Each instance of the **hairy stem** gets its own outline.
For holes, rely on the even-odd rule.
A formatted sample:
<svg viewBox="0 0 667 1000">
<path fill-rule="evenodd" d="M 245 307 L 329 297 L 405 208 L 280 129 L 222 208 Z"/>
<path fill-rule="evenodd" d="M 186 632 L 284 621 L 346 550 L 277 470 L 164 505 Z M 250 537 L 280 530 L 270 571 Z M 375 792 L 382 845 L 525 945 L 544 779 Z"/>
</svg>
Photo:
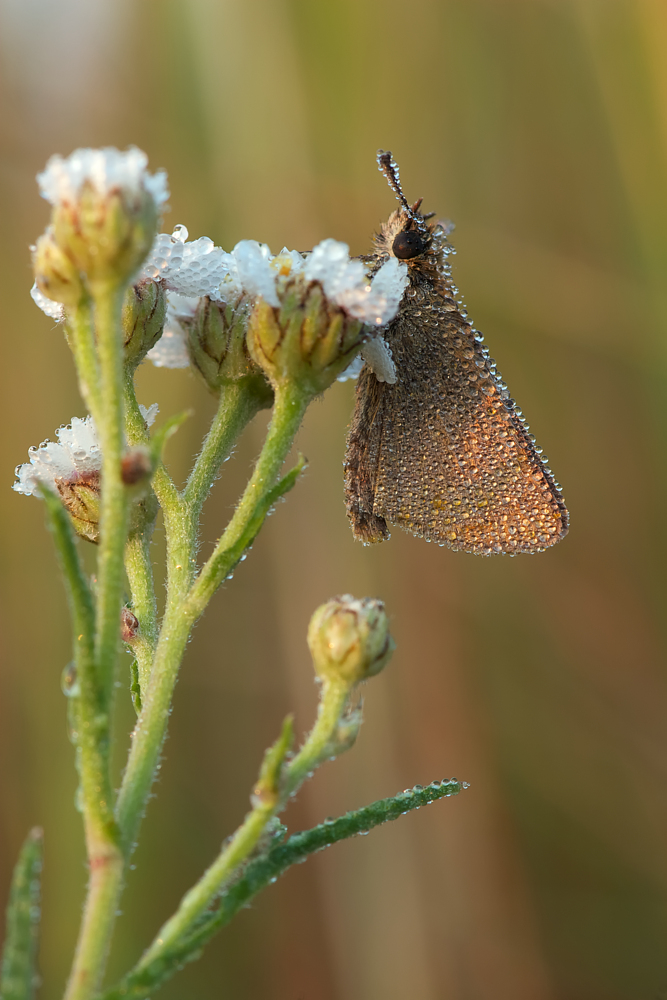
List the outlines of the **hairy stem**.
<svg viewBox="0 0 667 1000">
<path fill-rule="evenodd" d="M 132 534 L 128 539 L 125 549 L 125 567 L 130 590 L 133 611 L 139 622 L 139 633 L 132 645 L 132 650 L 137 661 L 140 688 L 143 693 L 147 688 L 158 636 L 157 607 L 152 566 L 150 558 L 150 546 L 152 527 L 147 526 L 144 531 Z"/>
<path fill-rule="evenodd" d="M 156 954 L 172 947 L 197 924 L 226 884 L 247 860 L 255 849 L 280 804 L 279 783 L 284 760 L 293 740 L 292 718 L 288 717 L 284 722 L 281 734 L 275 744 L 266 752 L 259 778 L 252 797 L 253 808 L 210 867 L 182 900 L 176 913 L 161 929 L 155 941 L 141 959 L 140 966 L 148 965 Z"/>
<path fill-rule="evenodd" d="M 126 489 L 121 479 L 121 464 L 123 449 L 123 365 L 121 329 L 122 288 L 103 286 L 94 292 L 95 316 L 101 377 L 99 436 L 102 456 L 102 478 L 96 624 L 95 659 L 99 677 L 110 704 L 113 689 L 114 671 L 119 644 L 119 628 L 124 576 L 123 557 L 126 533 L 127 507 Z"/>
<path fill-rule="evenodd" d="M 87 295 L 73 310 L 68 311 L 66 327 L 68 341 L 74 357 L 81 394 L 96 423 L 100 420 L 100 371 L 95 342 L 95 332 L 92 319 L 92 303 Z"/>
<path fill-rule="evenodd" d="M 316 722 L 301 748 L 292 760 L 286 770 L 283 792 L 283 802 L 293 795 L 310 774 L 327 758 L 336 754 L 335 739 L 337 729 L 351 692 L 350 685 L 339 680 L 335 681 L 326 679 L 323 683 Z"/>
<path fill-rule="evenodd" d="M 297 390 L 289 386 L 277 390 L 272 418 L 264 446 L 244 494 L 228 526 L 194 584 L 188 599 L 188 611 L 196 617 L 200 615 L 231 568 L 229 554 L 234 551 L 236 543 L 243 537 L 248 525 L 260 502 L 274 486 L 282 465 L 290 449 L 308 404 L 308 400 Z"/>
<path fill-rule="evenodd" d="M 304 413 L 306 404 L 301 397 L 288 392 L 277 398 L 267 438 L 250 481 L 226 531 L 194 583 L 196 527 L 189 518 L 184 517 L 184 504 L 179 496 L 169 497 L 163 508 L 168 545 L 168 583 L 166 609 L 148 688 L 134 735 L 127 766 L 118 798 L 116 814 L 121 831 L 125 850 L 129 851 L 134 843 L 154 778 L 161 748 L 165 737 L 172 695 L 179 667 L 191 629 L 229 570 L 229 553 L 233 549 L 236 562 L 243 553 L 233 547 L 244 541 L 250 525 L 256 535 L 267 512 L 266 499 L 271 493 Z"/>
<path fill-rule="evenodd" d="M 245 427 L 265 403 L 253 389 L 250 379 L 241 379 L 227 386 L 221 392 L 218 409 L 182 495 L 185 502 L 189 505 L 192 518 L 198 519 L 203 504 L 223 462 L 230 456 L 232 449 Z"/>
<path fill-rule="evenodd" d="M 97 814 L 113 809 L 109 774 L 108 759 L 115 666 L 119 644 L 120 611 L 122 602 L 127 509 L 126 491 L 121 477 L 121 463 L 123 447 L 122 349 L 120 320 L 123 289 L 115 285 L 103 285 L 93 290 L 100 375 L 100 388 L 96 421 L 102 456 L 102 482 L 95 619 L 94 666 L 100 709 L 90 725 L 82 713 L 86 700 L 82 692 L 80 722 L 82 793 L 89 871 L 89 882 L 81 927 L 65 1000 L 86 1000 L 98 989 L 104 972 L 122 884 L 124 863 L 114 822 L 97 823 Z M 86 780 L 87 769 L 84 760 L 89 739 L 105 757 L 105 773 L 97 787 Z"/>
</svg>

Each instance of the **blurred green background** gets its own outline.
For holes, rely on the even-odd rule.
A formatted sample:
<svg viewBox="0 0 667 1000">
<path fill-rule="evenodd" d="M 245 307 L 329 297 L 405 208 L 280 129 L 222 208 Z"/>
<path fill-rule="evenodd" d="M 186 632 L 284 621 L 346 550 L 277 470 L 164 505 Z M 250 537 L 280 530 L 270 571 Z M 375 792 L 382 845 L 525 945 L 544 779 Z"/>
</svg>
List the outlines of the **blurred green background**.
<svg viewBox="0 0 667 1000">
<path fill-rule="evenodd" d="M 311 408 L 297 443 L 311 461 L 305 478 L 270 520 L 247 561 L 214 601 L 188 649 L 161 771 L 124 902 L 111 972 L 118 973 L 134 960 L 243 815 L 261 754 L 288 709 L 307 728 L 317 701 L 304 636 L 314 606 L 337 592 L 382 596 L 391 615 L 399 649 L 389 670 L 367 687 L 365 727 L 354 751 L 316 775 L 287 816 L 293 830 L 413 784 L 454 775 L 472 783 L 467 793 L 312 859 L 269 890 L 159 995 L 198 1000 L 655 1000 L 667 996 L 667 687 L 665 675 L 664 412 L 667 238 L 667 5 L 662 0 L 93 0 L 2 0 L 0 7 L 1 89 L 2 331 L 0 750 L 0 888 L 4 899 L 13 860 L 30 824 L 46 827 L 42 1000 L 59 996 L 73 947 L 86 876 L 60 673 L 70 654 L 66 607 L 39 502 L 11 493 L 12 468 L 82 407 L 62 333 L 31 303 L 29 248 L 49 216 L 33 179 L 50 154 L 85 145 L 138 145 L 169 172 L 173 206 L 164 229 L 180 222 L 229 249 L 243 237 L 304 249 L 331 235 L 360 253 L 395 203 L 373 160 L 378 146 L 394 150 L 408 197 L 456 221 L 454 276 L 561 484 L 573 517 L 570 535 L 556 550 L 534 557 L 480 559 L 432 546 L 396 531 L 390 542 L 369 550 L 353 542 L 344 513 L 341 464 L 354 387 L 338 384 Z M 160 403 L 162 418 L 189 406 L 197 412 L 170 446 L 171 468 L 181 478 L 212 413 L 213 401 L 191 374 L 141 368 L 140 401 Z M 204 530 L 212 540 L 228 516 L 261 441 L 264 415 L 249 429 L 208 503 Z M 127 694 L 121 692 L 123 737 L 132 722 Z"/>
</svg>

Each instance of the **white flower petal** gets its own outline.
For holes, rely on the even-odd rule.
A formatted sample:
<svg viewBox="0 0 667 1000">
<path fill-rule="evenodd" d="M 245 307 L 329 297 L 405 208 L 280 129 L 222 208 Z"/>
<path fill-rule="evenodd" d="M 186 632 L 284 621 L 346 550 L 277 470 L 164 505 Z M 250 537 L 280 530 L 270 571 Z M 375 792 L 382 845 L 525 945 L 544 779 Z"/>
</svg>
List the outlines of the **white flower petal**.
<svg viewBox="0 0 667 1000">
<path fill-rule="evenodd" d="M 375 336 L 362 346 L 360 355 L 374 373 L 378 381 L 393 384 L 397 382 L 396 370 L 389 347 L 382 336 Z"/>
<path fill-rule="evenodd" d="M 97 430 L 91 415 L 84 418 L 73 417 L 69 425 L 63 426 L 56 430 L 57 442 L 45 441 L 39 446 L 29 448 L 29 462 L 17 467 L 16 472 L 17 479 L 12 488 L 16 491 L 25 495 L 39 495 L 39 486 L 43 485 L 53 490 L 57 489 L 55 479 L 71 480 L 80 474 L 100 471 L 102 466 L 102 458 Z M 152 425 L 158 412 L 158 403 L 145 408 L 141 403 L 139 408 L 148 425 Z"/>
<path fill-rule="evenodd" d="M 237 244 L 232 252 L 236 262 L 236 272 L 240 283 L 245 292 L 252 296 L 262 296 L 272 307 L 279 307 L 279 301 L 276 288 L 276 272 L 270 266 L 271 257 L 269 247 L 263 244 L 248 239 Z"/>
<path fill-rule="evenodd" d="M 393 258 L 384 263 L 371 282 L 362 262 L 350 259 L 348 245 L 328 238 L 316 246 L 306 261 L 304 272 L 307 279 L 320 281 L 328 297 L 352 316 L 375 326 L 385 326 L 396 314 L 408 281 L 408 271 L 405 263 Z"/>
<path fill-rule="evenodd" d="M 159 411 L 159 405 L 155 403 L 147 407 L 141 404 L 139 406 L 140 411 L 148 427 L 152 426 Z"/>
<path fill-rule="evenodd" d="M 394 318 L 397 313 L 406 288 L 409 282 L 408 267 L 406 263 L 392 257 L 383 264 L 373 278 L 371 288 L 366 307 L 367 315 L 366 322 L 373 323 L 378 326 L 384 326 Z"/>
<path fill-rule="evenodd" d="M 19 481 L 13 484 L 13 490 L 26 495 L 38 495 L 38 488 L 40 484 L 55 490 L 56 478 L 70 479 L 80 473 L 99 471 L 101 467 L 101 454 L 96 429 L 91 416 L 82 419 L 74 417 L 69 425 L 59 428 L 56 432 L 57 442 L 45 441 L 38 447 L 30 447 L 29 452 L 30 462 L 17 467 L 16 474 Z"/>
<path fill-rule="evenodd" d="M 65 318 L 65 313 L 64 306 L 60 303 L 50 299 L 41 292 L 35 283 L 30 290 L 30 294 L 33 300 L 40 309 L 48 316 L 58 322 L 62 322 Z"/>
<path fill-rule="evenodd" d="M 228 261 L 230 257 L 222 248 L 216 247 L 207 236 L 187 243 L 188 230 L 183 226 L 178 224 L 171 235 L 163 233 L 157 235 L 149 255 L 142 268 L 139 278 L 150 278 L 154 280 L 162 280 L 167 288 L 181 295 L 198 297 L 206 295 L 215 296 L 217 290 L 229 269 Z"/>
<path fill-rule="evenodd" d="M 158 208 L 166 202 L 169 196 L 166 171 L 159 171 L 153 176 L 146 171 L 147 155 L 134 146 L 123 152 L 111 147 L 101 149 L 79 148 L 66 158 L 56 155 L 50 158 L 44 171 L 37 176 L 41 195 L 52 204 L 76 201 L 84 183 L 89 182 L 102 196 L 119 189 L 127 196 L 134 198 L 146 190 L 152 196 Z"/>
<path fill-rule="evenodd" d="M 137 279 L 148 278 L 157 280 L 172 272 L 176 272 L 180 266 L 183 257 L 184 243 L 175 233 L 171 235 L 164 233 L 157 234 L 150 252 Z"/>
<path fill-rule="evenodd" d="M 157 367 L 171 368 L 172 369 L 189 367 L 190 363 L 184 332 L 175 326 L 170 329 L 165 329 L 160 339 L 154 347 L 145 356 Z"/>
<path fill-rule="evenodd" d="M 358 378 L 359 375 L 364 364 L 364 359 L 361 355 L 357 355 L 347 368 L 337 377 L 337 381 L 342 382 Z"/>
<path fill-rule="evenodd" d="M 147 353 L 146 358 L 157 367 L 174 368 L 187 368 L 191 364 L 187 348 L 187 335 L 181 324 L 180 320 L 187 320 L 194 317 L 199 297 L 187 297 L 171 291 L 167 293 L 167 311 L 164 329 L 160 338 L 152 349 Z"/>
<path fill-rule="evenodd" d="M 316 280 L 321 283 L 327 297 L 345 308 L 344 298 L 351 292 L 358 293 L 369 283 L 362 262 L 350 260 L 348 245 L 333 239 L 326 239 L 316 246 L 308 257 L 304 269 L 306 279 L 310 281 Z"/>
</svg>

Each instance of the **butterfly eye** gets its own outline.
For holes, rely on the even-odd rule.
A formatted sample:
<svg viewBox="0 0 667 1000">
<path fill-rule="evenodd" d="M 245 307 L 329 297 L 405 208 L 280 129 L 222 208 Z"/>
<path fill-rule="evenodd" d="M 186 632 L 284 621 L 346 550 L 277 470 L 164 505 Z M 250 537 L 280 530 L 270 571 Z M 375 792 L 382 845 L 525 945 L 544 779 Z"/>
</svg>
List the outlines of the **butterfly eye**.
<svg viewBox="0 0 667 1000">
<path fill-rule="evenodd" d="M 399 233 L 395 238 L 392 245 L 392 249 L 394 256 L 400 259 L 408 259 L 413 258 L 423 253 L 426 249 L 426 245 L 419 233 L 413 230 Z"/>
</svg>

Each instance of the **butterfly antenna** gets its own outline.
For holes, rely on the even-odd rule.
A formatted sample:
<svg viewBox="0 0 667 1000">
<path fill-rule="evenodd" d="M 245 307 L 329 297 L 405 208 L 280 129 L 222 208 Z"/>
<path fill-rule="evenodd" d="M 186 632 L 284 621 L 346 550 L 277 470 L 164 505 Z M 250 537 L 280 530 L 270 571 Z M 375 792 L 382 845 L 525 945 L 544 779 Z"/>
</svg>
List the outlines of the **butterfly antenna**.
<svg viewBox="0 0 667 1000">
<path fill-rule="evenodd" d="M 412 221 L 412 225 L 418 230 L 424 233 L 427 231 L 426 221 L 430 216 L 422 216 L 419 212 L 422 201 L 421 197 L 411 207 L 404 194 L 400 182 L 398 166 L 390 151 L 379 150 L 377 156 L 378 167 L 384 174 L 392 190 Z"/>
<path fill-rule="evenodd" d="M 403 207 L 410 215 L 414 217 L 414 213 L 405 196 L 401 187 L 399 175 L 399 169 L 390 151 L 379 150 L 377 154 L 378 169 L 383 172 L 392 190 Z"/>
</svg>

